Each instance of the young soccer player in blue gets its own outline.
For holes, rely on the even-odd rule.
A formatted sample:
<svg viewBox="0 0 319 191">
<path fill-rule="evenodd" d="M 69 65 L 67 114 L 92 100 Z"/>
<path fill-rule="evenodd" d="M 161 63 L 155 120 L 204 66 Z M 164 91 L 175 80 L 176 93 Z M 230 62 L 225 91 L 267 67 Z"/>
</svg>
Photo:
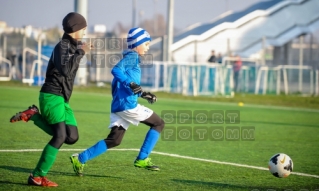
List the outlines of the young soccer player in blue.
<svg viewBox="0 0 319 191">
<path fill-rule="evenodd" d="M 112 96 L 113 98 L 111 106 L 110 124 L 109 127 L 111 130 L 107 138 L 99 141 L 96 144 L 79 154 L 78 153 L 74 154 L 70 157 L 73 168 L 76 174 L 82 176 L 85 163 L 100 155 L 110 149 L 120 144 L 124 135 L 130 124 L 138 125 L 140 122 L 150 126 L 150 128 L 146 135 L 144 142 L 136 159 L 133 166 L 156 171 L 160 168 L 153 164 L 148 157 L 159 139 L 160 134 L 164 127 L 164 121 L 155 113 L 150 109 L 139 104 L 138 103 L 138 97 L 145 98 L 150 104 L 154 103 L 158 100 L 155 95 L 149 92 L 144 92 L 139 84 L 141 79 L 140 56 L 142 56 L 148 51 L 151 38 L 147 31 L 141 28 L 132 28 L 128 33 L 127 44 L 128 42 L 128 50 L 123 51 L 123 59 L 116 64 L 112 70 L 114 78 L 112 82 Z"/>
</svg>

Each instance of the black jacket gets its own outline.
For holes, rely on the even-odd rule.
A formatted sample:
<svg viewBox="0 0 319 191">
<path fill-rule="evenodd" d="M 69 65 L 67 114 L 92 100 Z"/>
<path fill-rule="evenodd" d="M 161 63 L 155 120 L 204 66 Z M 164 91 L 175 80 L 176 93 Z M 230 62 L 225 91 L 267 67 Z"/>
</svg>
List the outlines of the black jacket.
<svg viewBox="0 0 319 191">
<path fill-rule="evenodd" d="M 208 60 L 208 62 L 215 63 L 216 62 L 216 58 L 215 55 L 214 55 L 210 56 L 210 58 Z"/>
<path fill-rule="evenodd" d="M 47 67 L 45 83 L 43 85 L 40 92 L 49 93 L 61 96 L 63 96 L 66 102 L 68 102 L 71 96 L 73 90 L 73 86 L 76 74 L 79 67 L 80 60 L 85 54 L 84 50 L 77 48 L 77 45 L 80 45 L 81 41 L 77 41 L 67 34 L 65 33 L 62 38 L 62 39 L 55 47 L 53 51 Z"/>
</svg>

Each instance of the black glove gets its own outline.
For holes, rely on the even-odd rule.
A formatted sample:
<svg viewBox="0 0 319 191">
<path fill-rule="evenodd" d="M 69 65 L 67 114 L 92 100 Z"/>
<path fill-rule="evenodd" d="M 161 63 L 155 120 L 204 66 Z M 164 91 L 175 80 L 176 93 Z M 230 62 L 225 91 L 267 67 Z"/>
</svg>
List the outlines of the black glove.
<svg viewBox="0 0 319 191">
<path fill-rule="evenodd" d="M 149 92 L 143 92 L 141 95 L 142 98 L 145 99 L 151 104 L 155 103 L 157 101 L 157 97 L 153 94 Z"/>
<path fill-rule="evenodd" d="M 130 85 L 130 87 L 134 94 L 137 94 L 142 92 L 142 90 L 141 86 L 133 82 L 131 82 Z"/>
</svg>

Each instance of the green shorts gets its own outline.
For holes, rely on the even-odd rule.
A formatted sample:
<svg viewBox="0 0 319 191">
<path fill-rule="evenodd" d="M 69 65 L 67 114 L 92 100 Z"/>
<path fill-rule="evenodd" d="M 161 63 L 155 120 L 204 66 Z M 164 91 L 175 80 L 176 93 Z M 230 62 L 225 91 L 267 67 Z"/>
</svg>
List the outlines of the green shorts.
<svg viewBox="0 0 319 191">
<path fill-rule="evenodd" d="M 71 109 L 69 104 L 65 102 L 63 97 L 57 95 L 46 93 L 40 92 L 39 101 L 40 108 L 41 114 L 46 120 L 49 124 L 55 124 L 60 122 L 64 122 L 69 125 L 76 126 L 77 126 L 77 123 L 72 109 Z"/>
</svg>

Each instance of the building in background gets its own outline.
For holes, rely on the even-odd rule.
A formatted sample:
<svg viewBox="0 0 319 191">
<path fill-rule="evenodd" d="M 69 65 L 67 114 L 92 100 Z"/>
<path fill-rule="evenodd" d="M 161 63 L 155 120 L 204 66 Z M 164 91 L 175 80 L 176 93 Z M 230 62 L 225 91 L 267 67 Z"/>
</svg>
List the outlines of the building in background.
<svg viewBox="0 0 319 191">
<path fill-rule="evenodd" d="M 303 45 L 305 54 L 310 56 L 304 58 L 309 65 L 312 60 L 319 60 L 312 52 L 318 50 L 313 37 L 313 33 L 319 30 L 319 1 L 307 0 L 271 0 L 259 2 L 239 12 L 226 12 L 208 23 L 198 23 L 187 28 L 179 34 L 175 35 L 172 47 L 173 60 L 176 62 L 206 62 L 212 49 L 224 56 L 239 55 L 245 58 L 254 58 L 264 60 L 265 64 L 294 64 L 298 63 L 300 36 L 304 37 L 303 43 L 309 45 Z M 154 60 L 161 60 L 160 53 L 162 50 L 163 41 L 160 40 L 152 45 L 154 55 L 160 55 Z"/>
</svg>

